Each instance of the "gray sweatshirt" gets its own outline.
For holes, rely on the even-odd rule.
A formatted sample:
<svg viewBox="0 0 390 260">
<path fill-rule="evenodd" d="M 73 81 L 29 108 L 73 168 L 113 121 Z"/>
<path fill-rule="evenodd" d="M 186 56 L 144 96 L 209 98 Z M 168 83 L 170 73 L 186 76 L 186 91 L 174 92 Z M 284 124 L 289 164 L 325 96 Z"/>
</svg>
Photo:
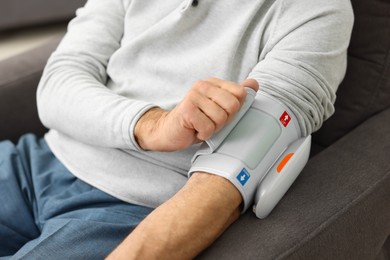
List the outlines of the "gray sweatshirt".
<svg viewBox="0 0 390 260">
<path fill-rule="evenodd" d="M 260 90 L 280 99 L 297 115 L 302 133 L 308 134 L 318 129 L 321 125 L 334 111 L 335 92 L 345 73 L 346 63 L 346 51 L 350 37 L 353 18 L 350 0 L 224 0 L 200 0 L 197 6 L 192 6 L 192 0 L 89 0 L 84 8 L 78 10 L 76 18 L 70 23 L 67 34 L 48 62 L 37 92 L 39 114 L 42 121 L 50 130 L 45 137 L 54 154 L 74 175 L 88 183 L 124 201 L 154 207 L 164 202 L 180 189 L 186 181 L 191 158 L 199 145 L 177 152 L 145 152 L 139 148 L 134 138 L 134 126 L 143 113 L 155 105 L 170 110 L 178 103 L 196 80 L 214 77 L 240 82 L 247 78 L 254 78 L 259 82 Z"/>
</svg>

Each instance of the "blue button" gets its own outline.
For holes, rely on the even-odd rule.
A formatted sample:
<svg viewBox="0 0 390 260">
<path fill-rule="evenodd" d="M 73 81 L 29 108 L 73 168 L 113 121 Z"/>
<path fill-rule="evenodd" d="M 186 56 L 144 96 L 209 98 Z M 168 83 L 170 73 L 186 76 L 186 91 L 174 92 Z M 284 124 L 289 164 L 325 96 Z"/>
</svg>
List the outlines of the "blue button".
<svg viewBox="0 0 390 260">
<path fill-rule="evenodd" d="M 246 186 L 245 185 L 249 179 L 250 177 L 250 175 L 248 171 L 244 168 L 243 168 L 240 173 L 236 176 L 236 178 L 240 183 L 242 186 Z"/>
</svg>

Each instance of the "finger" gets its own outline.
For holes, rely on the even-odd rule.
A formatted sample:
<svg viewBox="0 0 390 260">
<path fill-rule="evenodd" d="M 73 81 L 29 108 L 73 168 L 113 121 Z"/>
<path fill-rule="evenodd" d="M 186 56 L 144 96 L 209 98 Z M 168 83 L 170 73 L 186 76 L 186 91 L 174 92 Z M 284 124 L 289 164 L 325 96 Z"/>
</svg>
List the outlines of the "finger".
<svg viewBox="0 0 390 260">
<path fill-rule="evenodd" d="M 208 139 L 213 135 L 216 130 L 215 124 L 214 124 L 212 120 L 201 111 L 197 109 L 194 113 L 190 120 L 191 120 L 192 127 L 197 133 L 196 135 L 197 139 L 204 141 Z"/>
<path fill-rule="evenodd" d="M 244 87 L 237 83 L 220 79 L 216 78 L 211 78 L 206 81 L 214 84 L 215 85 L 216 85 L 232 94 L 238 99 L 241 104 L 243 104 L 244 101 L 247 93 L 246 92 Z"/>
<path fill-rule="evenodd" d="M 230 114 L 217 102 L 208 96 L 201 93 L 195 92 L 195 93 L 191 95 L 191 102 L 197 107 L 214 123 L 215 127 L 215 131 L 219 130 L 225 125 L 229 118 Z M 228 99 L 229 98 L 236 100 L 236 106 L 239 107 L 238 101 L 230 94 L 225 91 L 223 91 L 225 95 L 229 95 Z M 217 98 L 222 98 L 220 94 Z M 215 89 L 219 89 L 217 88 L 212 88 Z"/>
<path fill-rule="evenodd" d="M 241 107 L 240 101 L 231 93 L 224 89 L 209 84 L 208 86 L 205 86 L 195 89 L 195 91 L 200 93 L 199 94 L 198 100 L 195 100 L 200 108 L 204 111 L 206 115 L 210 116 L 217 124 L 217 128 L 219 129 L 221 124 L 225 124 Z M 224 113 L 225 115 L 221 114 Z"/>
<path fill-rule="evenodd" d="M 253 89 L 256 93 L 259 89 L 259 85 L 257 81 L 253 79 L 247 79 L 240 83 L 241 86 Z"/>
</svg>

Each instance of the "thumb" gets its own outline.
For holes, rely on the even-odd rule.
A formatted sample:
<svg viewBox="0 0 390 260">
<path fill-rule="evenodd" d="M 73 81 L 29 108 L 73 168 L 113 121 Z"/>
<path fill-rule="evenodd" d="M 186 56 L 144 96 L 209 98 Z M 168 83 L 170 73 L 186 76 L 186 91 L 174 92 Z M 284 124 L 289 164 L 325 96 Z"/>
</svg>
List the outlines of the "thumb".
<svg viewBox="0 0 390 260">
<path fill-rule="evenodd" d="M 247 87 L 253 89 L 256 93 L 259 89 L 259 85 L 257 81 L 253 79 L 247 79 L 240 83 L 241 86 Z"/>
</svg>

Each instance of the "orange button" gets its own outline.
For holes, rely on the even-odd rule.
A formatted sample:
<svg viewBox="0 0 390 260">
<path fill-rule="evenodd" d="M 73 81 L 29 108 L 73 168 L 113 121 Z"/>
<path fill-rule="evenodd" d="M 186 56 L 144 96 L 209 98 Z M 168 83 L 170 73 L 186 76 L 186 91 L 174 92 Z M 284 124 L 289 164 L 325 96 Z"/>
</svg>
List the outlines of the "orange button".
<svg viewBox="0 0 390 260">
<path fill-rule="evenodd" d="M 291 154 L 287 154 L 279 164 L 277 168 L 277 172 L 280 173 L 289 160 L 290 160 L 294 153 L 289 153 Z"/>
</svg>

